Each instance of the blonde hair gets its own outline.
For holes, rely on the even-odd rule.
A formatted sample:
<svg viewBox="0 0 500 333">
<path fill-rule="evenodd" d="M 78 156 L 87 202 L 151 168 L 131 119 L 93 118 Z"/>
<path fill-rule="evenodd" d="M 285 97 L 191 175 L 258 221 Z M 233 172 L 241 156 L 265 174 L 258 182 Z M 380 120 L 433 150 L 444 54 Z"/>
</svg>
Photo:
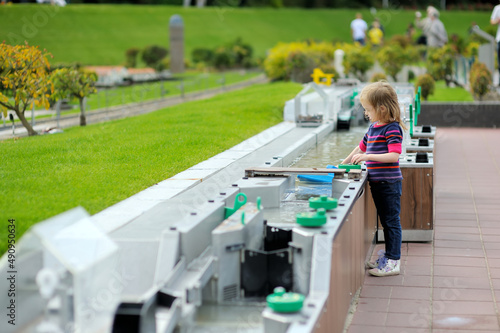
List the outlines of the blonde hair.
<svg viewBox="0 0 500 333">
<path fill-rule="evenodd" d="M 386 81 L 379 81 L 367 85 L 362 90 L 360 94 L 360 99 L 362 102 L 366 102 L 373 106 L 379 121 L 385 123 L 398 122 L 402 129 L 406 131 L 406 127 L 401 119 L 400 110 L 397 94 L 394 88 Z M 381 105 L 385 107 L 385 110 L 381 109 Z"/>
</svg>

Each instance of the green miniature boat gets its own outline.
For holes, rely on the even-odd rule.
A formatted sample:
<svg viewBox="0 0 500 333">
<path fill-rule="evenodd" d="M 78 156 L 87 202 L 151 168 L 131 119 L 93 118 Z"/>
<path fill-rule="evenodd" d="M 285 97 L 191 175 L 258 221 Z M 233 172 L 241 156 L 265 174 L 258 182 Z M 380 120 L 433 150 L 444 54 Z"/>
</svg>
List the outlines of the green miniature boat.
<svg viewBox="0 0 500 333">
<path fill-rule="evenodd" d="M 299 225 L 306 227 L 319 227 L 325 224 L 326 222 L 326 212 L 324 208 L 320 208 L 315 212 L 310 212 L 298 213 L 296 216 L 296 220 Z"/>
<path fill-rule="evenodd" d="M 276 287 L 273 294 L 268 295 L 266 299 L 268 306 L 273 310 L 277 312 L 284 313 L 288 313 L 300 311 L 303 306 L 303 304 L 305 297 L 304 295 L 297 293 L 290 292 L 286 292 L 285 288 L 281 287 Z"/>
<path fill-rule="evenodd" d="M 341 164 L 337 166 L 339 167 L 337 168 L 341 169 L 345 169 L 347 173 L 348 172 L 351 170 L 356 169 L 361 169 L 361 165 L 359 164 Z"/>
<path fill-rule="evenodd" d="M 322 208 L 326 210 L 331 210 L 337 208 L 338 202 L 339 201 L 335 198 L 331 198 L 326 195 L 322 195 L 319 197 L 313 197 L 309 199 L 309 207 L 316 209 Z"/>
</svg>

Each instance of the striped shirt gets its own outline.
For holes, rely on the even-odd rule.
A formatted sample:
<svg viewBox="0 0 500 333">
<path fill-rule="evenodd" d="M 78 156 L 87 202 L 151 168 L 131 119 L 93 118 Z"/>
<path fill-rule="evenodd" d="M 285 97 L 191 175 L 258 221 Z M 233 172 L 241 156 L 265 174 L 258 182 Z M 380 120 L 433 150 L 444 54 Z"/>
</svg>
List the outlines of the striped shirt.
<svg viewBox="0 0 500 333">
<path fill-rule="evenodd" d="M 400 154 L 402 150 L 402 144 L 403 134 L 401 128 L 397 122 L 393 122 L 383 125 L 379 125 L 376 123 L 371 124 L 366 134 L 359 144 L 359 148 L 364 152 L 368 154 L 381 154 L 394 152 Z M 392 163 L 386 163 L 371 161 L 367 161 L 366 164 L 368 172 L 368 180 L 375 181 L 387 181 L 392 182 L 402 180 L 402 174 L 399 165 L 399 161 Z"/>
</svg>

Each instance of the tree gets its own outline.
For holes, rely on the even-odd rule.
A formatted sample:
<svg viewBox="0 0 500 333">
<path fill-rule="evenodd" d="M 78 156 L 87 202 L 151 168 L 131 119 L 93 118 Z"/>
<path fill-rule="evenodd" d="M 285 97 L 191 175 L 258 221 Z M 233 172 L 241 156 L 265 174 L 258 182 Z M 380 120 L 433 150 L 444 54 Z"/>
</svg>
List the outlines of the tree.
<svg viewBox="0 0 500 333">
<path fill-rule="evenodd" d="M 484 63 L 479 62 L 475 62 L 472 66 L 470 72 L 470 86 L 472 91 L 474 95 L 479 97 L 479 100 L 482 100 L 483 96 L 489 91 L 489 88 L 492 83 L 492 77 L 491 73 L 488 69 Z"/>
<path fill-rule="evenodd" d="M 95 87 L 95 83 L 97 80 L 97 75 L 93 72 L 79 70 L 72 68 L 64 68 L 56 70 L 52 74 L 52 79 L 55 89 L 53 96 L 56 100 L 68 97 L 73 97 L 79 99 L 80 111 L 80 126 L 86 126 L 86 120 L 84 102 L 84 98 L 97 92 Z"/>
<path fill-rule="evenodd" d="M 431 75 L 426 73 L 417 77 L 415 85 L 415 92 L 419 91 L 418 90 L 418 87 L 421 87 L 421 95 L 426 102 L 429 96 L 434 94 L 435 88 L 435 81 Z"/>
<path fill-rule="evenodd" d="M 447 87 L 452 80 L 453 68 L 453 64 L 454 58 L 456 54 L 450 45 L 445 45 L 440 48 L 429 48 L 427 59 L 426 63 L 427 71 L 435 80 L 445 80 Z"/>
<path fill-rule="evenodd" d="M 38 134 L 26 119 L 24 114 L 26 109 L 34 103 L 38 106 L 42 105 L 47 109 L 50 107 L 49 100 L 50 95 L 53 91 L 53 87 L 48 72 L 50 65 L 47 58 L 50 54 L 39 50 L 38 47 L 29 46 L 28 44 L 12 46 L 3 42 L 0 46 L 0 111 L 6 116 L 9 109 L 15 112 L 30 136 Z"/>
</svg>

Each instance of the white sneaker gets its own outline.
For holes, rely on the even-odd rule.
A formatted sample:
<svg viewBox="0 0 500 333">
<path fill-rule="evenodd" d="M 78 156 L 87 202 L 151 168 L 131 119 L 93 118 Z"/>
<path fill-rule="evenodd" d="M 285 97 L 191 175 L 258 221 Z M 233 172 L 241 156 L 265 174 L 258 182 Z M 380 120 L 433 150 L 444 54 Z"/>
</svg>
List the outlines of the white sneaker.
<svg viewBox="0 0 500 333">
<path fill-rule="evenodd" d="M 374 268 L 369 270 L 369 274 L 376 276 L 386 276 L 399 275 L 400 273 L 400 260 L 397 260 L 387 259 L 387 263 L 381 268 Z"/>
</svg>

